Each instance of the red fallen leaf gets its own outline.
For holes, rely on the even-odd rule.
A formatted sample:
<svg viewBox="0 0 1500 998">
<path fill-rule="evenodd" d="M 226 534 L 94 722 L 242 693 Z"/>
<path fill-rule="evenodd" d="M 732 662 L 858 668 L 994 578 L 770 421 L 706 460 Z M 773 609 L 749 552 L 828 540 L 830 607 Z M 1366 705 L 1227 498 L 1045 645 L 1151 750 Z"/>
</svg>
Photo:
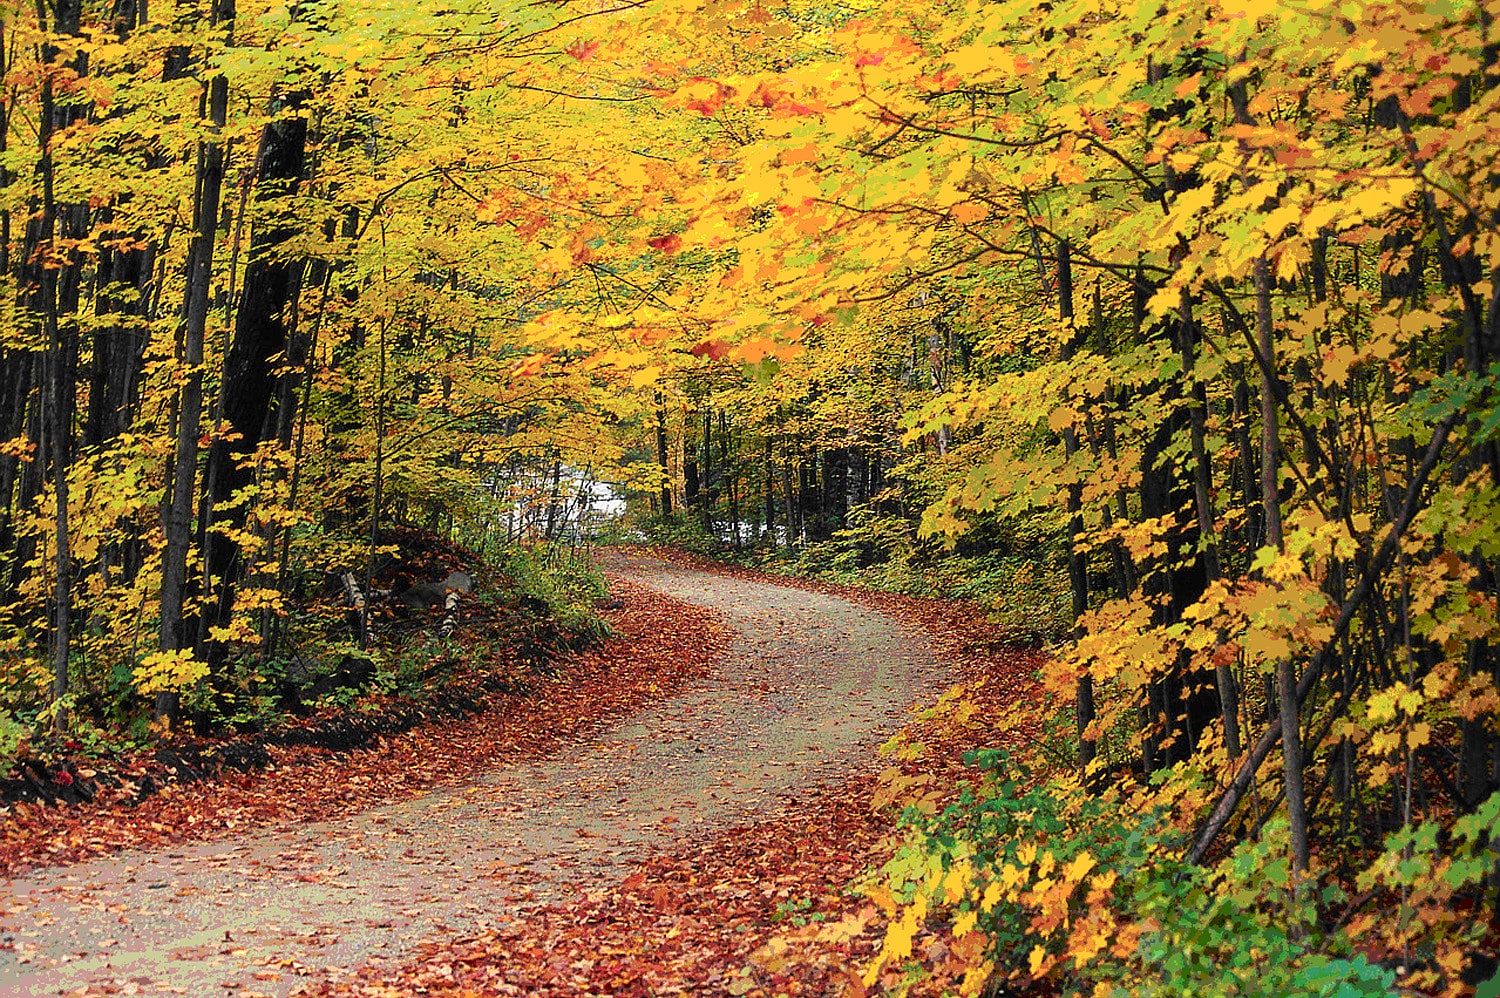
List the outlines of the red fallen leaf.
<svg viewBox="0 0 1500 998">
<path fill-rule="evenodd" d="M 580 41 L 564 49 L 565 53 L 579 61 L 584 61 L 591 57 L 600 47 L 600 41 Z"/>
<path fill-rule="evenodd" d="M 68 770 L 64 769 L 58 772 L 53 778 L 53 782 L 61 786 L 69 786 L 73 784 L 74 780 L 72 775 Z"/>
</svg>

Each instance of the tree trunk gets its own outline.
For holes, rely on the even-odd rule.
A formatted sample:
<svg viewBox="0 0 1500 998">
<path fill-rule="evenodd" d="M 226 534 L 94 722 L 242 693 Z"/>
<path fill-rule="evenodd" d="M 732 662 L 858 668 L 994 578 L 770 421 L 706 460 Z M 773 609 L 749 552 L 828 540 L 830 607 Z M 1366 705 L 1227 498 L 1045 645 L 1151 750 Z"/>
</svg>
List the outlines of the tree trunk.
<svg viewBox="0 0 1500 998">
<path fill-rule="evenodd" d="M 1184 290 L 1181 301 L 1181 320 L 1178 327 L 1179 347 L 1184 375 L 1189 379 L 1191 400 L 1188 410 L 1194 471 L 1193 480 L 1196 512 L 1203 556 L 1205 582 L 1211 583 L 1220 577 L 1221 569 L 1211 496 L 1211 467 L 1206 451 L 1206 432 L 1207 398 L 1203 383 L 1194 376 L 1198 335 L 1191 296 Z M 1215 676 L 1226 746 L 1230 758 L 1237 758 L 1241 753 L 1238 717 L 1239 702 L 1237 682 L 1230 666 L 1226 663 L 1215 665 Z"/>
<path fill-rule="evenodd" d="M 733 472 L 730 455 L 731 442 L 726 413 L 722 409 L 719 414 L 719 438 L 721 474 L 729 504 L 732 544 L 737 549 L 741 548 L 740 512 L 736 477 Z"/>
<path fill-rule="evenodd" d="M 1256 328 L 1259 348 L 1263 361 L 1261 385 L 1262 457 L 1260 481 L 1268 543 L 1279 551 L 1284 546 L 1279 506 L 1278 421 L 1272 376 L 1275 370 L 1275 346 L 1267 259 L 1263 256 L 1256 260 L 1254 275 L 1257 305 Z M 1309 861 L 1309 845 L 1303 773 L 1303 757 L 1300 734 L 1300 717 L 1295 666 L 1291 659 L 1283 659 L 1276 666 L 1278 707 L 1291 841 L 1291 854 L 1294 870 L 1306 871 Z"/>
<path fill-rule="evenodd" d="M 777 546 L 774 535 L 776 518 L 773 452 L 771 437 L 768 433 L 764 439 L 763 465 L 764 469 L 764 515 L 765 531 L 768 542 L 773 549 Z"/>
<path fill-rule="evenodd" d="M 663 517 L 671 516 L 672 510 L 672 492 L 668 456 L 668 438 L 662 393 L 658 391 L 655 396 L 657 422 L 656 427 L 656 446 L 657 458 L 661 473 L 661 510 Z"/>
<path fill-rule="evenodd" d="M 226 428 L 239 439 L 230 442 L 220 433 L 212 443 L 207 468 L 208 483 L 199 529 L 206 553 L 205 582 L 216 587 L 207 619 L 223 624 L 228 618 L 235 584 L 246 572 L 239 545 L 210 526 L 225 513 L 230 526 L 241 529 L 249 512 L 246 500 L 231 505 L 235 494 L 254 482 L 255 471 L 242 465 L 261 443 L 276 431 L 275 384 L 271 360 L 287 349 L 288 311 L 296 297 L 305 261 L 277 256 L 281 246 L 296 233 L 292 227 L 281 224 L 256 233 L 251 243 L 232 341 L 225 360 L 221 404 Z M 259 204 L 294 193 L 305 166 L 306 120 L 298 116 L 273 120 L 262 129 L 256 179 Z"/>
<path fill-rule="evenodd" d="M 1081 634 L 1080 620 L 1087 611 L 1089 598 L 1087 560 L 1081 541 L 1084 525 L 1082 514 L 1082 484 L 1076 473 L 1067 488 L 1068 534 L 1067 562 L 1071 595 L 1071 607 L 1075 639 Z M 1080 766 L 1086 771 L 1095 756 L 1097 740 L 1087 737 L 1087 730 L 1096 717 L 1092 676 L 1086 672 L 1076 680 L 1076 728 Z M 1073 327 L 1075 318 L 1070 243 L 1065 239 L 1058 244 L 1057 257 L 1060 319 Z M 1070 424 L 1063 432 L 1065 458 L 1072 463 L 1079 450 L 1076 428 Z M 1062 349 L 1064 363 L 1072 360 L 1081 344 L 1077 328 Z"/>
<path fill-rule="evenodd" d="M 192 519 L 202 407 L 202 365 L 210 292 L 213 253 L 224 173 L 224 151 L 217 137 L 227 121 L 228 80 L 217 74 L 209 81 L 202 112 L 212 137 L 199 143 L 192 235 L 187 260 L 181 360 L 187 373 L 178 397 L 177 435 L 172 465 L 170 496 L 162 518 L 166 543 L 163 558 L 159 642 L 160 650 L 169 651 L 192 647 L 182 615 L 187 593 L 187 556 L 192 537 Z M 164 691 L 156 695 L 155 711 L 158 721 L 169 726 L 176 718 L 178 694 Z M 213 23 L 232 25 L 235 10 L 233 0 L 220 0 L 214 10 Z"/>
</svg>

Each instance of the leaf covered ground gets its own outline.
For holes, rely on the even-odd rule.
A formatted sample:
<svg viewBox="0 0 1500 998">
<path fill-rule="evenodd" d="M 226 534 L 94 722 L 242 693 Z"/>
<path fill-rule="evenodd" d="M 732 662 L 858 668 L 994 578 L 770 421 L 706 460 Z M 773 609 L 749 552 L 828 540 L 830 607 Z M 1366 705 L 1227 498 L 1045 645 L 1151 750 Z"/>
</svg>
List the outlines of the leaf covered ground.
<svg viewBox="0 0 1500 998">
<path fill-rule="evenodd" d="M 975 772 L 962 761 L 967 749 L 1002 745 L 1035 733 L 1020 727 L 1002 731 L 983 720 L 1005 717 L 1007 707 L 1033 694 L 1037 653 L 995 647 L 982 612 L 964 604 L 875 593 L 823 583 L 789 580 L 654 549 L 651 553 L 682 565 L 740 578 L 832 594 L 892 614 L 933 641 L 943 657 L 959 667 L 970 701 L 980 708 L 962 719 L 946 713 L 915 719 L 902 733 L 908 744 L 918 740 L 925 749 L 918 758 L 896 761 L 882 774 L 866 771 L 786 799 L 777 813 L 648 859 L 621 882 L 586 891 L 575 901 L 526 911 L 470 938 L 429 940 L 407 966 L 362 967 L 351 980 L 321 985 L 307 994 L 370 998 L 420 994 L 457 998 L 475 995 L 671 995 L 675 994 L 788 995 L 863 994 L 898 981 L 888 975 L 867 988 L 861 973 L 880 946 L 887 914 L 857 888 L 862 875 L 891 856 L 896 815 L 888 800 L 928 786 L 949 788 Z M 953 940 L 934 934 L 918 938 L 931 964 L 940 965 Z M 941 988 L 941 973 L 926 985 Z"/>
<path fill-rule="evenodd" d="M 71 808 L 13 802 L 0 817 L 0 875 L 13 876 L 33 868 L 74 862 L 124 849 L 218 840 L 255 828 L 314 821 L 353 813 L 379 803 L 412 797 L 437 787 L 463 783 L 486 766 L 544 755 L 565 741 L 605 724 L 707 672 L 725 648 L 726 636 L 713 613 L 618 579 L 611 588 L 620 606 L 604 613 L 616 635 L 600 647 L 568 656 L 554 678 L 532 677 L 522 693 L 484 693 L 483 709 L 463 720 L 430 723 L 352 753 L 304 746 L 270 747 L 271 766 L 243 773 L 224 770 L 215 779 L 167 784 L 140 802 L 131 784 L 105 789 L 89 804 Z"/>
</svg>

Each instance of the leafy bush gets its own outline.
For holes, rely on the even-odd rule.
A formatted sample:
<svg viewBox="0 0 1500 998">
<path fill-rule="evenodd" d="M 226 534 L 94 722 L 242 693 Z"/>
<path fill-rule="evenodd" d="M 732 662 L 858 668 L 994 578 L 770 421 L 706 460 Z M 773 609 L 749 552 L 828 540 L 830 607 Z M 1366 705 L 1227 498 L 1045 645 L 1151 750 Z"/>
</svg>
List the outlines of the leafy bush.
<svg viewBox="0 0 1500 998">
<path fill-rule="evenodd" d="M 647 543 L 680 549 L 700 554 L 713 554 L 719 552 L 722 546 L 718 539 L 704 529 L 696 514 L 680 510 L 664 516 L 650 516 L 641 521 L 638 528 Z"/>
<path fill-rule="evenodd" d="M 510 581 L 518 595 L 538 602 L 561 629 L 573 636 L 589 639 L 606 637 L 608 628 L 596 613 L 596 605 L 606 596 L 607 588 L 602 574 L 587 557 L 571 555 L 566 549 L 539 545 L 529 548 L 516 546 L 500 551 L 496 566 Z"/>
<path fill-rule="evenodd" d="M 1014 553 L 999 553 L 978 548 L 971 552 L 942 552 L 937 545 L 916 539 L 912 525 L 903 517 L 881 514 L 870 507 L 856 507 L 849 512 L 848 526 L 835 532 L 831 539 L 751 556 L 749 562 L 765 569 L 799 577 L 824 579 L 903 595 L 971 599 L 985 606 L 1002 639 L 1025 644 L 1045 643 L 1063 638 L 1071 627 L 1071 599 L 1067 575 L 1048 559 L 1047 546 L 1040 537 L 1032 537 Z"/>
<path fill-rule="evenodd" d="M 12 717 L 8 712 L 0 710 L 0 772 L 16 760 L 28 738 L 29 729 Z"/>
<path fill-rule="evenodd" d="M 1485 846 L 1500 829 L 1500 794 L 1444 834 L 1431 822 L 1390 835 L 1383 855 L 1359 879 L 1359 889 L 1402 899 L 1397 910 L 1337 925 L 1324 914 L 1348 900 L 1342 888 L 1327 876 L 1292 877 L 1285 822 L 1271 821 L 1258 841 L 1245 842 L 1213 867 L 1194 866 L 1181 859 L 1190 827 L 1161 805 L 1142 810 L 1140 799 L 1087 795 L 1069 778 L 1022 790 L 1029 777 L 1000 752 L 976 754 L 985 778 L 940 812 L 909 806 L 903 818 L 908 838 L 868 892 L 892 917 L 883 948 L 866 982 L 907 971 L 895 990 L 939 970 L 911 962 L 914 936 L 941 915 L 953 937 L 952 953 L 965 966 L 958 990 L 971 995 L 997 978 L 1019 981 L 1048 979 L 1066 992 L 1136 998 L 1239 994 L 1350 998 L 1395 994 L 1395 972 L 1370 961 L 1365 952 L 1410 952 L 1456 978 L 1464 949 L 1478 943 L 1484 926 L 1458 915 L 1457 893 L 1482 883 L 1496 862 Z"/>
</svg>

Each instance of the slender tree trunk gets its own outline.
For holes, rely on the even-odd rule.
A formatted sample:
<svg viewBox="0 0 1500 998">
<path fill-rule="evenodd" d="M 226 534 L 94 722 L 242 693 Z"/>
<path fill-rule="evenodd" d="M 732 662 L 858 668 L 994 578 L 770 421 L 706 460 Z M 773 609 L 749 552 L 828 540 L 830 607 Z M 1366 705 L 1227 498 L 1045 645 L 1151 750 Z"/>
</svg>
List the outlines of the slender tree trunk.
<svg viewBox="0 0 1500 998">
<path fill-rule="evenodd" d="M 199 435 L 202 421 L 204 343 L 210 297 L 212 262 L 224 173 L 224 152 L 218 136 L 227 122 L 228 80 L 217 74 L 208 83 L 204 110 L 211 138 L 199 143 L 192 240 L 187 257 L 182 361 L 186 374 L 178 399 L 178 427 L 172 467 L 170 498 L 164 513 L 165 544 L 160 609 L 160 647 L 165 652 L 192 646 L 185 628 L 183 613 L 188 578 L 187 557 L 191 541 Z M 176 692 L 159 692 L 154 707 L 158 721 L 169 726 L 175 719 L 178 700 Z M 219 0 L 213 22 L 231 24 L 235 13 L 233 0 Z"/>
<path fill-rule="evenodd" d="M 46 469 L 51 472 L 54 497 L 51 691 L 54 704 L 53 725 L 60 731 L 68 722 L 62 700 L 68 695 L 72 613 L 72 570 L 67 476 L 72 461 L 74 394 L 75 334 L 61 322 L 61 314 L 77 312 L 81 270 L 74 244 L 88 235 L 88 211 L 79 205 L 60 208 L 56 200 L 54 142 L 60 133 L 82 117 L 75 99 L 66 95 L 60 104 L 54 78 L 62 51 L 51 39 L 80 34 L 81 4 L 76 0 L 54 0 L 49 30 L 46 3 L 37 0 L 36 9 L 38 27 L 45 39 L 40 47 L 41 75 L 37 118 L 38 166 L 42 197 L 28 232 L 23 285 L 27 309 L 40 320 L 44 348 L 39 382 L 41 429 L 47 443 L 45 456 L 39 455 L 36 477 L 39 492 Z M 77 54 L 70 68 L 81 77 L 87 70 L 86 55 Z"/>
<path fill-rule="evenodd" d="M 1076 472 L 1067 488 L 1068 534 L 1067 560 L 1075 638 L 1080 636 L 1082 616 L 1087 612 L 1089 596 L 1087 556 L 1082 547 L 1084 524 L 1082 516 L 1082 484 Z M 1086 770 L 1095 757 L 1097 742 L 1086 733 L 1096 716 L 1092 676 L 1086 672 L 1076 680 L 1076 725 L 1080 766 Z M 1064 240 L 1058 244 L 1057 259 L 1060 320 L 1073 326 L 1075 321 L 1074 289 L 1070 241 Z M 1080 450 L 1076 429 L 1070 424 L 1063 431 L 1065 456 L 1071 464 Z M 1076 328 L 1063 348 L 1064 363 L 1072 360 L 1080 346 L 1080 333 Z"/>
<path fill-rule="evenodd" d="M 378 351 L 377 390 L 374 406 L 375 426 L 375 456 L 369 530 L 369 546 L 365 576 L 365 591 L 373 591 L 373 581 L 377 572 L 376 562 L 383 494 L 383 484 L 385 448 L 387 368 L 387 337 L 386 320 L 383 315 L 379 322 L 377 347 Z"/>
<path fill-rule="evenodd" d="M 714 476 L 712 461 L 712 410 L 706 404 L 703 411 L 701 446 L 701 468 L 702 486 L 700 510 L 704 532 L 711 537 L 715 537 L 714 514 L 720 486 Z"/>
<path fill-rule="evenodd" d="M 550 543 L 556 539 L 561 512 L 561 474 L 562 464 L 559 459 L 554 458 L 551 469 L 551 478 L 544 533 L 544 539 Z"/>
<path fill-rule="evenodd" d="M 797 523 L 795 514 L 796 506 L 794 494 L 792 472 L 793 453 L 783 433 L 783 456 L 781 464 L 781 473 L 786 529 L 786 546 L 790 549 L 796 546 L 798 539 Z"/>
<path fill-rule="evenodd" d="M 736 477 L 732 469 L 730 454 L 731 444 L 727 415 L 722 409 L 719 414 L 719 437 L 721 474 L 729 503 L 732 542 L 735 549 L 741 548 L 740 515 Z"/>
<path fill-rule="evenodd" d="M 766 536 L 772 548 L 776 547 L 774 532 L 776 515 L 773 452 L 771 437 L 768 433 L 764 439 L 763 465 L 764 469 L 764 519 Z"/>
<path fill-rule="evenodd" d="M 690 434 L 696 427 L 696 414 L 689 414 L 684 417 L 683 438 L 682 442 L 684 485 L 683 504 L 686 511 L 697 507 L 701 500 L 699 466 L 696 454 L 697 450 L 696 444 L 690 438 Z"/>
<path fill-rule="evenodd" d="M 655 396 L 657 422 L 656 427 L 656 446 L 657 458 L 661 473 L 661 510 L 663 517 L 671 516 L 672 510 L 672 492 L 668 456 L 668 438 L 662 392 L 658 391 Z"/>
<path fill-rule="evenodd" d="M 1281 550 L 1284 544 L 1279 506 L 1278 420 L 1272 376 L 1275 370 L 1275 348 L 1267 258 L 1263 256 L 1256 261 L 1254 274 L 1257 306 L 1256 326 L 1259 349 L 1265 362 L 1262 372 L 1261 395 L 1262 436 L 1261 491 L 1269 545 Z M 1278 707 L 1291 841 L 1291 853 L 1294 870 L 1306 871 L 1309 861 L 1308 818 L 1306 810 L 1297 680 L 1294 663 L 1288 658 L 1278 662 L 1276 669 Z"/>
<path fill-rule="evenodd" d="M 1211 493 L 1211 466 L 1206 451 L 1206 430 L 1207 400 L 1203 383 L 1194 376 L 1198 333 L 1191 296 L 1184 290 L 1181 303 L 1181 321 L 1178 328 L 1180 353 L 1184 375 L 1190 379 L 1191 402 L 1189 409 L 1191 444 L 1194 466 L 1194 485 L 1195 503 L 1202 546 L 1206 582 L 1210 584 L 1220 578 L 1221 568 Z M 1241 754 L 1238 717 L 1239 701 L 1237 681 L 1228 663 L 1215 665 L 1215 675 L 1226 746 L 1231 759 Z"/>
</svg>

